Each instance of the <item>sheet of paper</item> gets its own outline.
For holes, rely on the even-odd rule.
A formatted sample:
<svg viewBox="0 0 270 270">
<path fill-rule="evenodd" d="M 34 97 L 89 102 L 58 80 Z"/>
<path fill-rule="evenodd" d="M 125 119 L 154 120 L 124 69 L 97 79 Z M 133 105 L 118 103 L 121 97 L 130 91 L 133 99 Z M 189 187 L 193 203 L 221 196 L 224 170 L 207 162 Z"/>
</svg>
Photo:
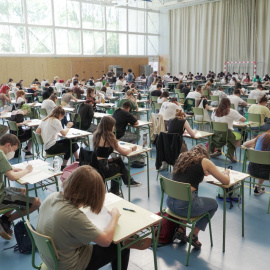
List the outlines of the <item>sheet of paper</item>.
<svg viewBox="0 0 270 270">
<path fill-rule="evenodd" d="M 111 193 L 106 193 L 104 204 L 104 206 L 106 206 L 119 201 L 123 200 L 122 198 Z"/>
<path fill-rule="evenodd" d="M 33 171 L 32 172 L 27 174 L 21 178 L 20 177 L 21 182 L 25 183 L 34 184 L 53 176 L 53 174 L 49 172 L 45 172 L 37 170 L 38 169 L 33 169 Z"/>
<path fill-rule="evenodd" d="M 111 215 L 108 212 L 108 211 L 104 205 L 101 211 L 98 215 L 91 212 L 89 208 L 87 209 L 89 210 L 85 211 L 85 208 L 81 209 L 80 210 L 84 212 L 86 216 L 95 226 L 101 230 L 104 230 L 107 226 L 109 223 L 111 219 Z"/>
<path fill-rule="evenodd" d="M 21 163 L 13 165 L 12 166 L 12 167 L 17 168 L 24 169 L 28 164 L 32 165 L 33 168 L 42 167 L 40 166 L 45 166 L 49 165 L 49 163 L 42 160 L 36 159 L 38 160 L 33 160 L 26 162 Z"/>
</svg>

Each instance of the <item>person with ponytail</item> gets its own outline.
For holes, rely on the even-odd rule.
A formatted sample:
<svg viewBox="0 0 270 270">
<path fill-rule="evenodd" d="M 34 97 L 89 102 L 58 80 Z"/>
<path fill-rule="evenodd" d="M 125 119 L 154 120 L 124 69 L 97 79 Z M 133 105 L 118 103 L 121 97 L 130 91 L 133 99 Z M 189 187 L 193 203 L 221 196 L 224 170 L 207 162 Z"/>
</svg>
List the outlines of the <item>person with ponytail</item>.
<svg viewBox="0 0 270 270">
<path fill-rule="evenodd" d="M 36 133 L 41 134 L 43 140 L 46 153 L 53 155 L 54 154 L 65 153 L 63 163 L 60 170 L 63 170 L 66 166 L 67 162 L 70 157 L 70 140 L 66 139 L 58 140 L 58 135 L 59 131 L 64 137 L 68 133 L 69 129 L 73 126 L 73 122 L 68 122 L 65 129 L 62 128 L 61 121 L 65 115 L 65 111 L 61 106 L 57 106 L 53 109 L 52 113 L 42 120 L 39 126 L 36 131 Z M 72 152 L 77 161 L 79 161 L 79 156 L 77 152 L 79 148 L 78 144 L 72 143 Z"/>
</svg>

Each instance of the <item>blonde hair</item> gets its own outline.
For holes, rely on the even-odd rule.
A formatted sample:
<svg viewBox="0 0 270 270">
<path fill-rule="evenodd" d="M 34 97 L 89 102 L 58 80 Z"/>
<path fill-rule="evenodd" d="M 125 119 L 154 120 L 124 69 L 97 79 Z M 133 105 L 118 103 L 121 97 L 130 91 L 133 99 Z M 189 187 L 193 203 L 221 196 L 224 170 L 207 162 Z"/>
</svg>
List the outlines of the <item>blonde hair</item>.
<svg viewBox="0 0 270 270">
<path fill-rule="evenodd" d="M 65 111 L 62 106 L 56 106 L 51 113 L 51 114 L 44 118 L 42 121 L 44 121 L 50 118 L 54 118 L 59 119 L 59 116 L 61 116 L 65 115 Z"/>
</svg>

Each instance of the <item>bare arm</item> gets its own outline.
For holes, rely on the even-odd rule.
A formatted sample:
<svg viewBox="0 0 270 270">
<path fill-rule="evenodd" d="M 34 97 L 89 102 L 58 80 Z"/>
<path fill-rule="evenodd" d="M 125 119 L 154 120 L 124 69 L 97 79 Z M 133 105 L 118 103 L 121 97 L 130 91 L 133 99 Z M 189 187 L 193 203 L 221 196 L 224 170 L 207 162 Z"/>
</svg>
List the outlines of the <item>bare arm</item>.
<svg viewBox="0 0 270 270">
<path fill-rule="evenodd" d="M 246 107 L 247 106 L 247 102 L 243 101 L 240 105 L 241 106 Z"/>
<path fill-rule="evenodd" d="M 214 163 L 208 159 L 204 158 L 202 161 L 202 166 L 204 170 L 205 174 L 209 173 L 222 183 L 226 185 L 230 183 L 229 170 L 225 170 L 225 172 L 224 173 L 220 172 Z"/>
<path fill-rule="evenodd" d="M 195 139 L 195 134 L 196 134 L 191 128 L 188 122 L 189 121 L 185 121 L 184 127 L 193 139 L 194 137 Z"/>
<path fill-rule="evenodd" d="M 245 142 L 243 145 L 244 146 L 248 148 L 254 148 L 255 146 L 255 144 L 256 138 Z"/>
<path fill-rule="evenodd" d="M 131 152 L 136 151 L 137 147 L 136 145 L 129 149 L 122 148 L 120 145 L 116 145 L 118 146 L 114 149 L 121 154 L 121 155 L 126 156 L 131 153 Z"/>
<path fill-rule="evenodd" d="M 19 179 L 28 173 L 30 173 L 33 169 L 31 165 L 29 165 L 31 164 L 27 165 L 25 169 L 18 171 L 15 169 L 10 170 L 6 172 L 7 177 L 12 181 L 18 180 Z"/>
<path fill-rule="evenodd" d="M 71 99 L 75 101 L 75 102 L 79 101 L 72 95 L 71 94 Z"/>
<path fill-rule="evenodd" d="M 64 136 L 66 136 L 66 135 L 71 127 L 73 126 L 73 122 L 68 122 L 66 126 L 66 129 L 65 129 L 59 132 Z"/>
<path fill-rule="evenodd" d="M 244 122 L 246 121 L 246 118 L 245 117 L 241 117 L 239 121 Z"/>
<path fill-rule="evenodd" d="M 114 233 L 115 235 L 115 231 L 120 215 L 119 211 L 117 208 L 113 208 L 111 212 L 108 213 L 110 213 L 112 217 L 109 224 L 108 225 L 105 229 L 94 241 L 97 244 L 103 247 L 108 247 L 111 243 L 113 239 Z"/>
</svg>

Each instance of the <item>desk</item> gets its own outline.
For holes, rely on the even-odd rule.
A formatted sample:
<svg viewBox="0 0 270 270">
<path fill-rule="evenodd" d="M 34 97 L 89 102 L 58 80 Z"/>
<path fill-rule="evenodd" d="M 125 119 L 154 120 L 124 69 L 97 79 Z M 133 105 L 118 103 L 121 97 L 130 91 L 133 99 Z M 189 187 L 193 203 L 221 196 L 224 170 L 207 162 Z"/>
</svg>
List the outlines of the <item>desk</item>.
<svg viewBox="0 0 270 270">
<path fill-rule="evenodd" d="M 63 109 L 64 109 L 66 113 L 73 112 L 74 112 L 74 109 L 76 108 L 67 107 L 63 107 Z"/>
<path fill-rule="evenodd" d="M 147 210 L 125 200 L 111 193 L 106 193 L 104 205 L 110 212 L 114 207 L 118 209 L 121 215 L 118 221 L 115 233 L 113 237 L 113 243 L 117 245 L 118 249 L 118 269 L 121 270 L 121 251 L 139 241 L 152 233 L 153 248 L 155 247 L 155 241 L 154 225 L 160 222 L 162 219 L 161 217 Z M 121 246 L 121 242 L 126 239 L 143 230 L 147 232 L 143 232 L 141 236 L 137 238 L 131 243 L 125 246 Z M 157 269 L 156 249 L 154 248 L 153 249 L 154 263 L 155 269 Z M 134 209 L 136 213 L 123 210 L 123 208 Z M 83 209 L 81 210 L 86 213 L 88 212 Z M 151 228 L 151 230 L 146 230 L 147 228 Z M 89 220 L 92 222 L 94 220 Z"/>
<path fill-rule="evenodd" d="M 195 139 L 197 145 L 198 143 L 198 141 L 204 141 L 202 140 L 208 138 L 209 146 L 209 153 L 211 150 L 211 137 L 215 134 L 211 132 L 198 131 L 195 135 L 195 138 L 192 138 L 191 137 L 188 133 L 184 133 L 183 136 L 183 137 L 188 138 L 191 138 L 192 140 L 193 143 L 193 139 Z"/>
<path fill-rule="evenodd" d="M 225 247 L 226 227 L 226 199 L 227 195 L 231 193 L 235 190 L 240 188 L 241 186 L 242 206 L 242 236 L 244 236 L 244 181 L 248 176 L 249 178 L 249 174 L 241 173 L 237 171 L 231 170 L 230 173 L 230 183 L 229 185 L 225 185 L 221 184 L 216 178 L 212 183 L 213 176 L 206 176 L 203 181 L 208 183 L 214 185 L 218 186 L 222 188 L 224 193 L 223 206 L 223 241 L 222 245 L 223 249 L 223 252 L 225 252 Z M 219 167 L 217 168 L 221 171 L 225 170 L 223 169 L 225 168 Z M 242 184 L 239 186 L 234 187 L 235 183 L 236 185 L 238 183 Z M 233 187 L 231 190 L 227 190 L 227 189 Z M 209 178 L 211 179 L 209 182 Z"/>
<path fill-rule="evenodd" d="M 132 152 L 126 156 L 128 160 L 128 169 L 129 173 L 128 182 L 128 201 L 130 201 L 130 162 L 130 158 L 135 156 L 138 155 L 143 155 L 145 154 L 146 159 L 147 157 L 147 181 L 148 195 L 148 199 L 150 196 L 149 177 L 149 159 L 148 152 L 149 152 L 153 149 L 151 148 L 143 148 L 142 146 L 125 142 L 123 142 L 119 141 L 118 143 L 122 148 L 129 149 L 135 146 L 137 146 L 137 150 Z M 116 151 L 113 152 L 120 155 L 120 153 Z"/>
<path fill-rule="evenodd" d="M 25 162 L 14 165 L 12 165 L 12 167 L 19 168 L 24 168 L 29 164 L 33 165 L 33 170 L 32 172 L 27 174 L 16 182 L 22 185 L 25 185 L 26 189 L 26 203 L 27 217 L 29 221 L 29 191 L 35 190 L 35 195 L 37 198 L 37 189 L 43 188 L 51 185 L 55 184 L 56 186 L 57 191 L 59 191 L 58 181 L 57 176 L 61 175 L 62 171 L 56 172 L 50 170 L 49 163 L 45 162 L 42 160 L 36 159 L 38 160 L 34 160 L 27 162 Z M 53 178 L 55 179 L 45 184 L 43 184 L 42 181 L 43 181 L 49 178 Z M 29 188 L 29 184 L 33 184 L 35 188 Z M 40 182 L 41 182 L 41 186 L 38 187 L 35 185 Z"/>
<path fill-rule="evenodd" d="M 132 125 L 132 127 L 136 128 L 137 140 L 137 145 L 139 141 L 139 129 L 144 126 L 148 126 L 145 128 L 148 128 L 149 140 L 149 149 L 151 146 L 151 140 L 150 129 L 150 125 L 154 123 L 153 122 L 138 120 L 137 119 L 138 123 L 137 125 Z"/>
<path fill-rule="evenodd" d="M 136 113 L 140 112 L 138 113 L 142 112 L 147 114 L 147 121 L 149 121 L 149 113 L 150 109 L 146 108 L 138 108 L 138 111 L 134 111 L 134 113 L 138 112 Z"/>
<path fill-rule="evenodd" d="M 73 161 L 72 144 L 74 143 L 78 143 L 76 142 L 77 141 L 73 142 L 72 139 L 77 139 L 85 137 L 87 137 L 88 143 L 89 147 L 90 146 L 89 135 L 92 135 L 92 133 L 90 132 L 77 129 L 73 128 L 70 128 L 67 134 L 64 136 L 60 133 L 59 132 L 59 136 L 70 140 L 70 156 L 71 164 Z"/>
</svg>

